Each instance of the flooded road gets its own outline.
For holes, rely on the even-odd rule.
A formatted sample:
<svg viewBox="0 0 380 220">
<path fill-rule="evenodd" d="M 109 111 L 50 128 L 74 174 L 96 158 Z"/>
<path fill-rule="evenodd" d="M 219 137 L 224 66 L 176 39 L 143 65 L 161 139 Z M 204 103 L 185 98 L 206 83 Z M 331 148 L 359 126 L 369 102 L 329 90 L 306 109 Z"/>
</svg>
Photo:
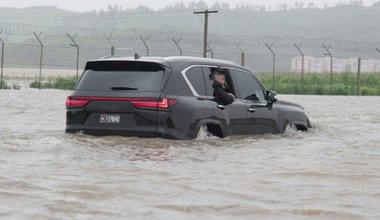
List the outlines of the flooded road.
<svg viewBox="0 0 380 220">
<path fill-rule="evenodd" d="M 0 91 L 0 219 L 287 219 L 380 219 L 380 97 L 279 96 L 279 99 L 297 102 L 305 107 L 315 127 L 308 133 L 292 133 L 281 135 L 268 135 L 231 137 L 224 139 L 201 137 L 193 141 L 177 141 L 157 139 L 142 139 L 113 136 L 109 137 L 97 137 L 64 133 L 65 119 L 64 99 L 71 92 L 52 90 L 22 90 L 18 91 Z"/>
</svg>

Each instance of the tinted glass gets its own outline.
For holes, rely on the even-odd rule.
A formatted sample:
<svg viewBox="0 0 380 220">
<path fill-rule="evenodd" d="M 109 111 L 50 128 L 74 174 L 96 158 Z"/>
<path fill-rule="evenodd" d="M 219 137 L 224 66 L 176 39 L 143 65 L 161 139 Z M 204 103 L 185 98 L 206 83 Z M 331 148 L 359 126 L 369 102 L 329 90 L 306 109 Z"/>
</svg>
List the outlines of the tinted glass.
<svg viewBox="0 0 380 220">
<path fill-rule="evenodd" d="M 239 93 L 237 98 L 242 99 L 244 99 L 254 101 L 265 101 L 264 91 L 260 85 L 253 76 L 246 72 L 241 71 L 237 70 L 234 70 L 234 75 L 236 82 L 237 87 L 236 88 L 239 92 Z"/>
<path fill-rule="evenodd" d="M 203 74 L 202 69 L 201 67 L 192 67 L 186 71 L 186 76 L 190 82 L 197 93 L 202 96 L 206 96 L 206 91 Z"/>
<path fill-rule="evenodd" d="M 164 70 L 152 71 L 99 71 L 87 70 L 84 74 L 79 83 L 76 89 L 83 91 L 100 91 L 123 90 L 146 91 L 160 91 L 164 75 Z"/>
<path fill-rule="evenodd" d="M 203 67 L 203 71 L 205 80 L 206 88 L 206 92 L 207 96 L 213 96 L 213 88 L 212 86 L 213 82 L 210 78 L 211 70 L 211 68 L 207 67 Z"/>
</svg>

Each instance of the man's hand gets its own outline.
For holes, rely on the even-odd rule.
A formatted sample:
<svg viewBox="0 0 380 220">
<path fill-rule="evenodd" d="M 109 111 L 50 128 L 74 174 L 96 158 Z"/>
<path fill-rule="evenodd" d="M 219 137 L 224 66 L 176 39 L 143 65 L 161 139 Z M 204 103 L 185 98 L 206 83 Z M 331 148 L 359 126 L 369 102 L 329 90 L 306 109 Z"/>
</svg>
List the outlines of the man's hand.
<svg viewBox="0 0 380 220">
<path fill-rule="evenodd" d="M 223 85 L 225 81 L 225 77 L 222 75 L 215 74 L 214 76 L 214 80 L 218 82 Z"/>
</svg>

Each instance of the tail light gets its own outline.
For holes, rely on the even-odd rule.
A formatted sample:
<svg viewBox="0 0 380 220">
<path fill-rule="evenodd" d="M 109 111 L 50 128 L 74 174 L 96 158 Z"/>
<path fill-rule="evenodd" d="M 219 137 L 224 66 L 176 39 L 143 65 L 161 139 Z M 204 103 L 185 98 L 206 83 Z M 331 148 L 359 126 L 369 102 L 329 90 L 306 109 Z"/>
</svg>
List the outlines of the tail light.
<svg viewBox="0 0 380 220">
<path fill-rule="evenodd" d="M 131 104 L 136 107 L 146 109 L 159 109 L 164 110 L 169 108 L 169 106 L 173 105 L 177 102 L 176 101 L 175 99 L 170 99 L 164 98 L 160 100 L 141 100 L 131 101 Z"/>
<path fill-rule="evenodd" d="M 135 107 L 143 109 L 153 109 L 168 110 L 170 106 L 175 104 L 178 100 L 172 99 L 163 98 L 159 100 L 155 98 L 142 98 L 120 97 L 88 97 L 76 96 L 72 97 L 70 96 L 66 98 L 66 106 L 67 108 L 72 107 L 83 107 L 87 105 L 90 101 L 128 101 Z"/>
<path fill-rule="evenodd" d="M 75 97 L 71 97 L 70 96 L 66 97 L 66 105 L 67 109 L 69 107 L 83 107 L 88 104 L 90 100 L 88 99 L 76 99 Z"/>
</svg>

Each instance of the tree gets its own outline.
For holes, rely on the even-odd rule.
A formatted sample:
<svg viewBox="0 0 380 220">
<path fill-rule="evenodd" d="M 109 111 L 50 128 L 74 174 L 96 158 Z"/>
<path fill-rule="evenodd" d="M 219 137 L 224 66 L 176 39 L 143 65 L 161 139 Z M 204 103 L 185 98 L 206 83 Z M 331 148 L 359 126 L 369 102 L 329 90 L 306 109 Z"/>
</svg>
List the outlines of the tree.
<svg viewBox="0 0 380 220">
<path fill-rule="evenodd" d="M 212 6 L 211 8 L 214 9 L 218 10 L 221 9 L 221 6 L 219 2 L 215 2 Z"/>
<path fill-rule="evenodd" d="M 208 7 L 208 6 L 205 2 L 201 1 L 197 2 L 193 2 L 189 3 L 189 8 L 192 9 L 207 9 Z"/>
<path fill-rule="evenodd" d="M 282 3 L 284 4 L 277 5 L 277 9 L 280 10 L 288 10 L 289 7 L 288 6 L 286 3 Z"/>
<path fill-rule="evenodd" d="M 308 6 L 308 8 L 315 8 L 315 4 L 313 3 L 309 3 Z"/>
<path fill-rule="evenodd" d="M 227 3 L 222 3 L 221 5 L 221 9 L 224 10 L 230 10 L 230 5 Z"/>
</svg>

